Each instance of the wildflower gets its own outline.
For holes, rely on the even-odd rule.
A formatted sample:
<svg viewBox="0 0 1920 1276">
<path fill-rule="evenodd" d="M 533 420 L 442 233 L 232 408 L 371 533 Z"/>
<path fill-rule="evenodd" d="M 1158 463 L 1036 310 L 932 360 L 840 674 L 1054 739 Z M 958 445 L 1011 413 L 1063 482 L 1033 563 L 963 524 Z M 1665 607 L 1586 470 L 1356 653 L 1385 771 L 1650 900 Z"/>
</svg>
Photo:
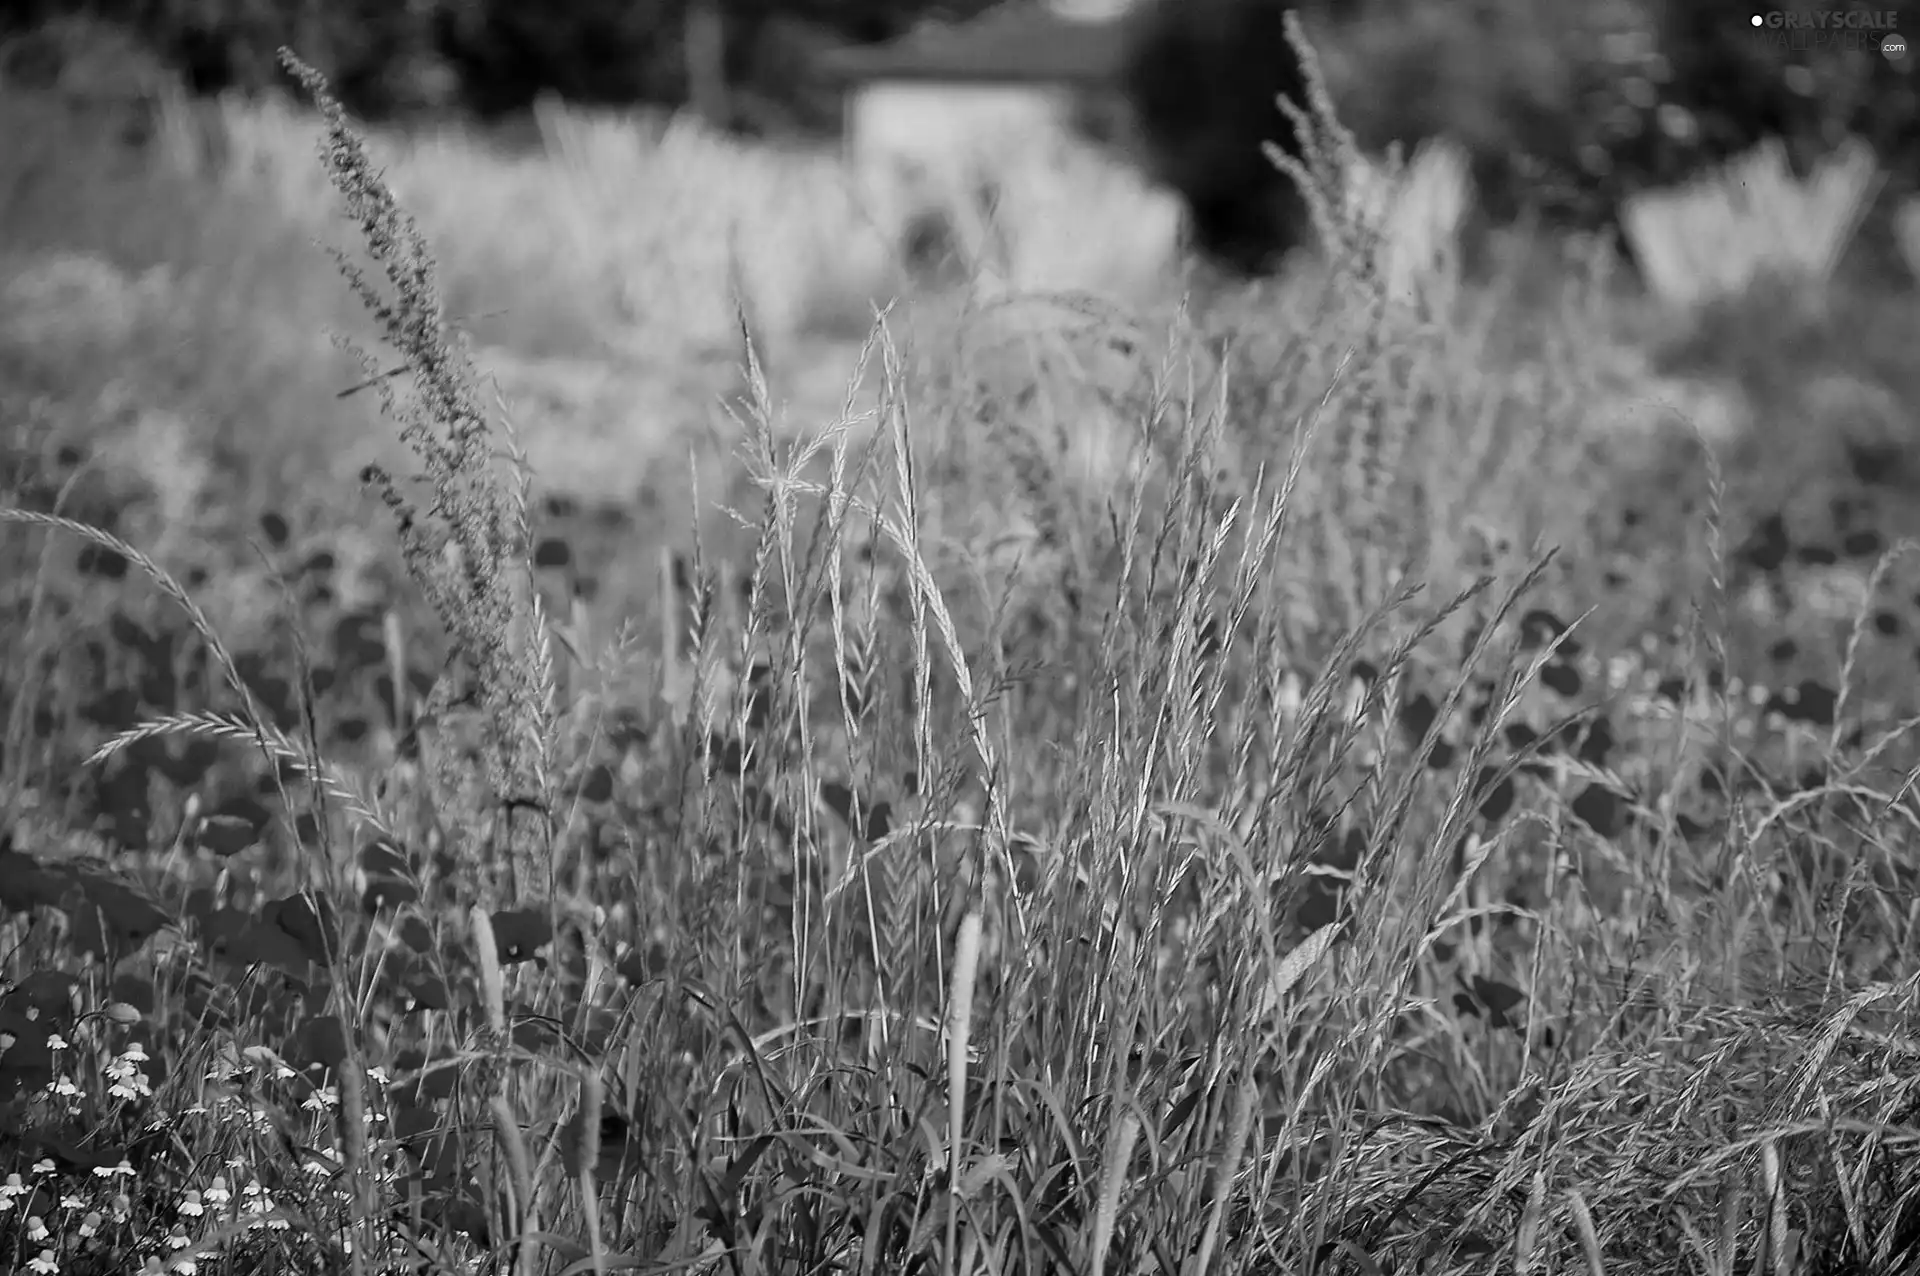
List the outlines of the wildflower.
<svg viewBox="0 0 1920 1276">
<path fill-rule="evenodd" d="M 95 1176 L 103 1178 L 112 1178 L 118 1176 L 130 1177 L 135 1173 L 129 1162 L 124 1157 L 113 1167 L 95 1167 L 92 1172 Z"/>
<path fill-rule="evenodd" d="M 27 1266 L 28 1270 L 36 1276 L 54 1276 L 59 1270 L 54 1251 L 50 1249 L 43 1249 L 36 1258 L 30 1260 Z"/>
<path fill-rule="evenodd" d="M 125 1223 L 131 1216 L 131 1197 L 125 1193 L 116 1193 L 110 1201 L 110 1208 L 116 1222 Z"/>
<path fill-rule="evenodd" d="M 199 1217 L 205 1213 L 201 1192 L 189 1189 L 178 1206 L 178 1213 L 188 1217 Z"/>
<path fill-rule="evenodd" d="M 27 1194 L 28 1190 L 18 1173 L 9 1173 L 0 1185 L 0 1213 L 12 1209 L 15 1197 Z"/>
<path fill-rule="evenodd" d="M 101 1213 L 96 1210 L 87 1213 L 83 1216 L 78 1226 L 79 1235 L 84 1239 L 90 1239 L 98 1233 L 103 1225 L 104 1219 Z"/>
<path fill-rule="evenodd" d="M 150 1059 L 141 1044 L 134 1042 L 107 1064 L 105 1072 L 110 1082 L 110 1093 L 116 1098 L 126 1101 L 151 1096 L 150 1084 L 140 1065 Z"/>
<path fill-rule="evenodd" d="M 49 1034 L 47 1045 L 50 1052 L 57 1052 L 68 1049 L 70 1044 L 57 1032 Z"/>
<path fill-rule="evenodd" d="M 230 1202 L 232 1197 L 224 1175 L 215 1175 L 204 1194 L 204 1199 L 207 1204 L 216 1208 L 223 1206 Z"/>
<path fill-rule="evenodd" d="M 257 1180 L 250 1180 L 243 1190 L 243 1194 L 246 1198 L 245 1211 L 255 1217 L 254 1226 L 265 1226 L 271 1230 L 284 1230 L 289 1226 L 285 1220 L 277 1217 L 268 1218 L 277 1208 L 265 1189 Z"/>
<path fill-rule="evenodd" d="M 43 1242 L 49 1239 L 50 1234 L 40 1216 L 35 1215 L 28 1218 L 26 1226 L 26 1234 L 29 1240 L 36 1242 Z"/>
<path fill-rule="evenodd" d="M 338 1105 L 338 1091 L 331 1086 L 318 1088 L 303 1101 L 302 1107 L 313 1113 L 324 1113 L 330 1111 Z"/>
</svg>

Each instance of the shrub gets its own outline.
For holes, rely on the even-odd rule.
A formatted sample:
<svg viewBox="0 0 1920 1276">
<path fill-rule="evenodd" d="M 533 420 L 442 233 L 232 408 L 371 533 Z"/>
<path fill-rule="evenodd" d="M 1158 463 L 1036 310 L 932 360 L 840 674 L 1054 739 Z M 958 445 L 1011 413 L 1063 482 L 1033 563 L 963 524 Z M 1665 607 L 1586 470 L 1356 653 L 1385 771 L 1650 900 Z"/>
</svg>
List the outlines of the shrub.
<svg viewBox="0 0 1920 1276">
<path fill-rule="evenodd" d="M 1397 140 L 1409 146 L 1437 133 L 1452 133 L 1470 149 L 1488 213 L 1499 222 L 1530 212 L 1562 227 L 1597 228 L 1612 225 L 1622 202 L 1637 193 L 1675 183 L 1778 137 L 1801 172 L 1852 136 L 1867 142 L 1892 174 L 1920 173 L 1920 119 L 1912 57 L 1896 64 L 1869 47 L 1784 48 L 1755 36 L 1751 9 L 1720 0 L 1698 5 L 1681 0 L 1618 0 L 1597 4 L 1481 0 L 1465 6 L 1392 2 L 1368 6 L 1365 19 L 1343 24 L 1338 31 L 1342 115 L 1369 149 Z"/>
<path fill-rule="evenodd" d="M 1266 158 L 1262 146 L 1271 141 L 1290 154 L 1299 154 L 1292 128 L 1275 103 L 1279 96 L 1303 103 L 1307 81 L 1296 52 L 1285 36 L 1283 7 L 1271 0 L 1149 0 L 1132 19 L 1121 89 L 1133 113 L 1148 172 L 1179 193 L 1189 209 L 1193 239 L 1202 252 L 1244 273 L 1261 273 L 1288 250 L 1306 242 L 1311 227 L 1298 190 Z"/>
</svg>

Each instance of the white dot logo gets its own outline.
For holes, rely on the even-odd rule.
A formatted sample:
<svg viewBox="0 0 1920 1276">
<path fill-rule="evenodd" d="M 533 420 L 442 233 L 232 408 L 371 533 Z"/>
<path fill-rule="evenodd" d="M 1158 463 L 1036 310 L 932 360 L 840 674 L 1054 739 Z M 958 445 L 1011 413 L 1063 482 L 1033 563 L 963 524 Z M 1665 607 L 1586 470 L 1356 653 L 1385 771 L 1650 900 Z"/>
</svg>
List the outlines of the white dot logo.
<svg viewBox="0 0 1920 1276">
<path fill-rule="evenodd" d="M 1752 26 L 1757 28 L 1764 25 L 1764 18 L 1761 14 L 1755 13 L 1750 20 Z"/>
</svg>

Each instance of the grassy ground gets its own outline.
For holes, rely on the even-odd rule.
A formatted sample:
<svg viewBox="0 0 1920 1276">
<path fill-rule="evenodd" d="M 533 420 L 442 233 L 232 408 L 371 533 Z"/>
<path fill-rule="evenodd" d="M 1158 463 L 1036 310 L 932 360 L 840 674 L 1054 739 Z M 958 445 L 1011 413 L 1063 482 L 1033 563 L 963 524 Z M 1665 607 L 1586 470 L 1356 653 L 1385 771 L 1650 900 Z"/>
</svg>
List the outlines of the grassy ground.
<svg viewBox="0 0 1920 1276">
<path fill-rule="evenodd" d="M 325 169 L 310 161 L 319 120 L 265 109 L 229 121 L 223 170 L 160 166 L 62 105 L 8 100 L 0 357 L 7 430 L 0 824 L 0 1245 L 18 1271 L 675 1271 L 1896 1272 L 1920 1261 L 1915 1162 L 1914 664 L 1915 320 L 1910 290 L 1759 291 L 1674 325 L 1577 247 L 1533 243 L 1428 313 L 1391 306 L 1354 262 L 1128 315 L 1071 296 L 974 306 L 914 297 L 866 348 L 848 329 L 878 277 L 791 273 L 799 248 L 852 224 L 830 194 L 782 201 L 749 282 L 765 377 L 740 374 L 715 203 L 761 208 L 803 162 L 550 124 L 546 154 L 509 157 L 449 137 L 367 157 L 335 120 Z M 308 242 L 318 233 L 367 267 L 384 325 Z M 375 388 L 316 331 L 387 339 Z M 469 317 L 478 369 L 444 343 L 438 305 Z M 477 370 L 510 383 L 520 432 L 506 433 Z M 381 167 L 422 221 L 436 266 L 392 205 Z M 536 457 L 530 493 L 498 458 L 519 439 Z"/>
</svg>

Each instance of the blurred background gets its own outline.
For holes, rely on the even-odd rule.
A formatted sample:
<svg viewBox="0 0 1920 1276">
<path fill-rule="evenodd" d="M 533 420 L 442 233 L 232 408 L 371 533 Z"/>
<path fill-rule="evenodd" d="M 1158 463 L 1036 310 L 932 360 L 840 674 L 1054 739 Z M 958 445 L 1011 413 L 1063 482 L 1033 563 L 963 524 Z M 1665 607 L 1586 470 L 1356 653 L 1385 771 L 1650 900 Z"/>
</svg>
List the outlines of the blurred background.
<svg viewBox="0 0 1920 1276">
<path fill-rule="evenodd" d="M 327 74 L 349 108 L 372 122 L 468 117 L 510 127 L 549 93 L 577 106 L 694 110 L 726 132 L 783 140 L 828 138 L 841 125 L 844 83 L 822 71 L 824 51 L 896 40 L 930 24 L 961 23 L 995 7 L 989 0 L 561 0 L 537 5 L 502 0 L 15 0 L 0 9 L 9 84 L 58 86 L 80 100 L 142 97 L 169 80 L 197 96 L 285 88 L 274 53 L 284 43 Z M 1605 223 L 1625 192 L 1671 182 L 1699 166 L 1780 136 L 1800 164 L 1851 134 L 1871 143 L 1886 169 L 1909 183 L 1920 179 L 1920 115 L 1912 58 L 1890 60 L 1867 40 L 1848 47 L 1756 38 L 1750 4 L 1721 0 L 1307 0 L 1298 5 L 1337 71 L 1341 113 L 1368 147 L 1449 132 L 1469 145 L 1483 204 L 1497 218 L 1531 211 L 1576 225 Z M 1190 0 L 1186 22 L 1245 22 L 1239 14 L 1278 6 L 1263 0 Z M 1239 63 L 1209 66 L 1211 76 L 1272 77 L 1272 49 L 1241 45 Z M 1096 5 L 1102 13 L 1156 8 L 1146 0 Z"/>
<path fill-rule="evenodd" d="M 1273 96 L 1305 96 L 1275 0 L 963 0 L 93 0 L 10 0 L 0 18 L 0 404 L 36 456 L 68 437 L 124 441 L 123 489 L 165 488 L 149 537 L 193 555 L 265 507 L 337 525 L 369 460 L 412 468 L 355 363 L 330 346 L 328 332 L 379 339 L 319 244 L 355 243 L 315 154 L 320 123 L 275 61 L 284 44 L 322 72 L 364 129 L 381 170 L 432 243 L 448 315 L 512 406 L 543 487 L 681 546 L 696 516 L 720 539 L 737 530 L 683 498 L 691 454 L 705 495 L 733 484 L 742 352 L 733 299 L 742 298 L 782 422 L 804 429 L 837 419 L 861 388 L 860 353 L 877 308 L 905 298 L 896 329 L 992 279 L 1011 289 L 1086 289 L 1164 319 L 1194 284 L 1184 246 L 1200 239 L 1230 271 L 1259 273 L 1312 236 L 1268 200 L 1290 189 L 1258 150 L 1285 125 Z M 1296 9 L 1319 57 L 1334 106 L 1370 163 L 1398 143 L 1412 162 L 1400 204 L 1458 252 L 1475 288 L 1504 270 L 1532 300 L 1495 287 L 1481 299 L 1513 329 L 1524 378 L 1539 379 L 1529 313 L 1615 246 L 1627 299 L 1578 342 L 1585 371 L 1629 398 L 1686 404 L 1702 420 L 1752 421 L 1755 404 L 1788 402 L 1753 379 L 1815 345 L 1767 301 L 1701 319 L 1702 305 L 1771 271 L 1796 275 L 1793 294 L 1880 298 L 1836 307 L 1819 329 L 1834 358 L 1868 359 L 1873 385 L 1902 385 L 1912 343 L 1873 315 L 1910 313 L 1920 214 L 1899 215 L 1920 179 L 1916 58 L 1887 56 L 1871 31 L 1846 41 L 1785 40 L 1728 0 L 1306 0 Z M 938 335 L 921 342 L 934 413 L 972 411 L 970 360 Z M 1316 322 L 1257 298 L 1249 329 L 1283 338 Z M 1080 411 L 1071 450 L 1115 454 L 1123 433 Z M 1076 362 L 1057 389 L 1065 403 L 1096 376 Z"/>
</svg>

